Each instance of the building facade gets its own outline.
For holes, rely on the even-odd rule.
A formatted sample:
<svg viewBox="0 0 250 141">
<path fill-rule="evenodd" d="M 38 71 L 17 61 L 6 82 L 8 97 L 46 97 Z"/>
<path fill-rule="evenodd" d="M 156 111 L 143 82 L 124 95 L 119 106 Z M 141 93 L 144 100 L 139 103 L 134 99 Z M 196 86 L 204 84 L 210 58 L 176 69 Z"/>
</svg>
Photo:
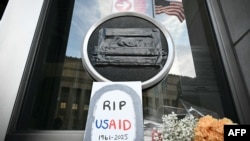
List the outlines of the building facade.
<svg viewBox="0 0 250 141">
<path fill-rule="evenodd" d="M 0 70 L 1 83 L 0 88 L 0 141 L 7 141 L 17 140 L 26 141 L 36 141 L 77 140 L 82 141 L 86 124 L 92 84 L 94 80 L 83 67 L 81 56 L 72 56 L 67 53 L 76 51 L 80 53 L 82 44 L 77 44 L 73 39 L 83 41 L 84 35 L 92 24 L 101 19 L 102 12 L 96 13 L 85 7 L 101 11 L 105 5 L 97 0 L 91 1 L 71 0 L 27 0 L 23 1 L 13 0 L 1 3 L 2 17 L 0 23 Z M 250 10 L 246 7 L 250 4 L 249 0 L 234 1 L 230 0 L 182 0 L 185 13 L 184 23 L 187 27 L 188 34 L 195 73 L 194 77 L 178 74 L 170 73 L 157 84 L 142 91 L 143 111 L 144 120 L 152 124 L 161 122 L 161 116 L 168 113 L 173 109 L 183 109 L 191 105 L 206 110 L 200 110 L 205 114 L 211 114 L 218 117 L 227 117 L 240 124 L 250 124 L 250 115 L 248 111 L 250 107 L 250 41 Z M 85 23 L 78 30 L 74 31 L 71 27 L 78 23 Z M 147 6 L 154 10 L 154 1 L 145 0 Z M 145 136 L 148 136 L 147 132 L 154 128 L 145 123 Z M 75 13 L 78 8 L 81 9 L 79 18 Z M 176 61 L 181 64 L 183 57 Z M 157 14 L 152 11 L 152 19 Z M 186 114 L 182 110 L 180 114 Z M 73 32 L 80 34 L 73 35 Z"/>
</svg>

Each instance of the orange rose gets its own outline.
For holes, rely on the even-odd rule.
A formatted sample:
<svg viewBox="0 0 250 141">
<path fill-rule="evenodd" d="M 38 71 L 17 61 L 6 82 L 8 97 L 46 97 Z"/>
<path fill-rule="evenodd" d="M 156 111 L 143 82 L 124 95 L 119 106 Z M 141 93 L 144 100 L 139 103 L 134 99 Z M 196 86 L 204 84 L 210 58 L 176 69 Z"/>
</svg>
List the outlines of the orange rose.
<svg viewBox="0 0 250 141">
<path fill-rule="evenodd" d="M 198 122 L 194 130 L 195 134 L 194 137 L 194 141 L 223 141 L 224 139 L 224 125 L 229 124 L 233 124 L 233 123 L 230 119 L 226 118 L 220 119 L 216 119 L 209 115 L 203 117 L 201 117 Z"/>
</svg>

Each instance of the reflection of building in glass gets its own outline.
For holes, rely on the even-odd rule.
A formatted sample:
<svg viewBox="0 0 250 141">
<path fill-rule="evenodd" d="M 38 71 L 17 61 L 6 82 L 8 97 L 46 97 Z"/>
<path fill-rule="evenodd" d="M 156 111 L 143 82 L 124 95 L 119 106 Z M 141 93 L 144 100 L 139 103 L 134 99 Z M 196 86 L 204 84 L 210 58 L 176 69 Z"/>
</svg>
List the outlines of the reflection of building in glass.
<svg viewBox="0 0 250 141">
<path fill-rule="evenodd" d="M 178 106 L 178 101 L 179 97 L 181 94 L 180 77 L 175 75 L 168 75 L 168 77 L 163 80 L 163 81 L 152 88 L 143 92 L 143 98 L 144 114 L 144 118 L 159 121 L 161 121 L 161 117 L 164 113 L 164 106 L 174 106 L 174 107 Z"/>
<path fill-rule="evenodd" d="M 58 98 L 57 109 L 55 114 L 55 118 L 59 118 L 61 120 L 62 124 L 60 128 L 58 129 L 83 129 L 85 126 L 87 115 L 90 96 L 90 93 L 92 85 L 92 80 L 86 73 L 83 68 L 82 64 L 81 59 L 76 58 L 66 57 L 64 63 L 61 81 L 60 85 L 60 89 Z"/>
<path fill-rule="evenodd" d="M 55 119 L 54 124 L 56 129 L 65 129 L 84 130 L 87 119 L 88 110 L 89 102 L 93 80 L 88 76 L 84 69 L 82 64 L 81 59 L 69 57 L 66 57 L 64 63 L 61 81 L 60 86 L 59 95 L 57 99 L 57 107 L 55 115 Z M 152 88 L 147 90 L 143 91 L 143 96 L 144 118 L 150 119 L 150 117 L 154 117 L 155 120 L 161 120 L 161 116 L 159 119 L 155 114 L 162 115 L 162 105 L 172 106 L 176 106 L 178 103 L 178 97 L 180 94 L 180 80 L 179 76 L 170 75 L 163 80 L 163 81 Z"/>
</svg>

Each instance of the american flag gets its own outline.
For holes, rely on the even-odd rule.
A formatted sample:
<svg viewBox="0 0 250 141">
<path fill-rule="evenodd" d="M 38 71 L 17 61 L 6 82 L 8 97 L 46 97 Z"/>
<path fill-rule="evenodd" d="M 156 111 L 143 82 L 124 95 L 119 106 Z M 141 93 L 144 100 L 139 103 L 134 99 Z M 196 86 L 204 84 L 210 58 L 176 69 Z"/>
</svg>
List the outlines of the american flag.
<svg viewBox="0 0 250 141">
<path fill-rule="evenodd" d="M 161 14 L 163 13 L 168 15 L 175 16 L 179 19 L 180 22 L 183 22 L 185 19 L 184 11 L 182 1 L 171 1 L 159 0 L 155 0 L 155 14 Z"/>
</svg>

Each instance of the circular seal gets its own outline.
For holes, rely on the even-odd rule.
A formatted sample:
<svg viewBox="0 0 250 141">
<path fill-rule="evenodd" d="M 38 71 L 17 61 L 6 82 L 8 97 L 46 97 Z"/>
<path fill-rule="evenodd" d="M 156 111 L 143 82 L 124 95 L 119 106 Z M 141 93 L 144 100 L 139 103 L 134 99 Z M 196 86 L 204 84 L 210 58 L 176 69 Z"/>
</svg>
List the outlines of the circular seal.
<svg viewBox="0 0 250 141">
<path fill-rule="evenodd" d="M 160 24 L 153 19 L 145 15 L 132 12 L 120 12 L 108 16 L 102 19 L 90 28 L 85 37 L 82 50 L 82 59 L 83 65 L 92 78 L 98 81 L 141 81 L 143 90 L 156 84 L 166 77 L 173 63 L 174 57 L 174 45 L 171 37 L 168 31 Z"/>
</svg>

